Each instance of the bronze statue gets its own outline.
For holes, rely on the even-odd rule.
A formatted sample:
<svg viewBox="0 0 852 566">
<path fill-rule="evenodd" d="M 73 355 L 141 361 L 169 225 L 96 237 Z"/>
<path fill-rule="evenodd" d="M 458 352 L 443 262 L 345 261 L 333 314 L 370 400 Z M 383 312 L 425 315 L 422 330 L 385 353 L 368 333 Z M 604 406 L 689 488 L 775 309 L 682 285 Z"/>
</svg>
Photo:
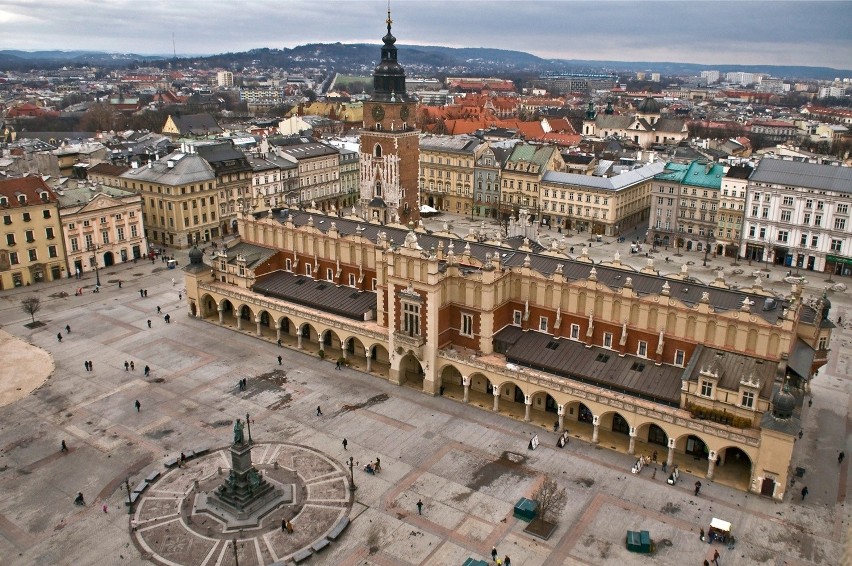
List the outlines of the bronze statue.
<svg viewBox="0 0 852 566">
<path fill-rule="evenodd" d="M 243 429 L 243 425 L 239 417 L 234 424 L 234 444 L 242 444 L 244 441 Z"/>
</svg>

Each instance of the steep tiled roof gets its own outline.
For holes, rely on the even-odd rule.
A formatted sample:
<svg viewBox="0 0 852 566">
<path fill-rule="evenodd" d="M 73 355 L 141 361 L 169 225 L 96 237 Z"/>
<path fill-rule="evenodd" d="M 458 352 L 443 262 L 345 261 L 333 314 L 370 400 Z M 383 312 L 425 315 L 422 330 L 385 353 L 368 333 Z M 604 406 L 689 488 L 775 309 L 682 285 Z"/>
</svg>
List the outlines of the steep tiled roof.
<svg viewBox="0 0 852 566">
<path fill-rule="evenodd" d="M 37 204 L 45 204 L 40 193 L 47 192 L 47 202 L 57 202 L 57 194 L 45 182 L 41 177 L 37 176 L 24 177 L 2 180 L 0 180 L 0 195 L 8 198 L 6 207 L 13 208 L 19 208 L 30 205 Z M 25 204 L 20 204 L 19 197 L 22 195 L 26 197 Z"/>
</svg>

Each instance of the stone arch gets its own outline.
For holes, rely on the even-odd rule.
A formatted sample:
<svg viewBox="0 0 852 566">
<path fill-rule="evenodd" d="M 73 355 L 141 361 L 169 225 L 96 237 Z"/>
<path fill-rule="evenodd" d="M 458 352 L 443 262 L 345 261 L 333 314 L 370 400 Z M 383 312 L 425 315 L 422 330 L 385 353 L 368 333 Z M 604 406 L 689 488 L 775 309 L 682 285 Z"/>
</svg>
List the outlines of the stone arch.
<svg viewBox="0 0 852 566">
<path fill-rule="evenodd" d="M 258 320 L 262 326 L 268 328 L 272 328 L 273 322 L 273 317 L 267 310 L 263 309 L 258 312 Z"/>
<path fill-rule="evenodd" d="M 328 328 L 319 333 L 319 340 L 321 349 L 325 350 L 327 354 L 335 351 L 339 353 L 341 350 L 341 341 L 336 331 L 330 328 Z"/>
<path fill-rule="evenodd" d="M 422 390 L 425 374 L 424 370 L 416 355 L 410 351 L 403 355 L 400 361 L 399 370 L 399 384 L 408 386 Z"/>
<path fill-rule="evenodd" d="M 236 325 L 237 321 L 237 311 L 235 308 L 233 303 L 228 299 L 222 299 L 217 307 L 219 314 L 221 323 L 232 325 L 230 324 Z"/>
<path fill-rule="evenodd" d="M 452 364 L 446 364 L 438 370 L 437 375 L 440 385 L 445 387 L 450 386 L 454 386 L 463 387 L 463 374 Z"/>
<path fill-rule="evenodd" d="M 242 304 L 238 310 L 240 320 L 251 322 L 253 323 L 254 321 L 253 311 L 250 305 L 246 304 Z"/>
<path fill-rule="evenodd" d="M 629 436 L 631 427 L 629 419 L 625 418 L 620 412 L 613 410 L 612 410 L 601 413 L 599 421 L 602 429 L 610 431 L 617 434 L 621 434 Z"/>
<path fill-rule="evenodd" d="M 648 421 L 636 426 L 637 438 L 641 441 L 646 443 L 650 446 L 656 446 L 666 448 L 668 447 L 668 440 L 670 436 L 663 426 L 656 422 Z"/>
<path fill-rule="evenodd" d="M 566 411 L 566 419 L 568 419 L 582 423 L 592 424 L 594 413 L 592 408 L 580 401 L 572 401 L 567 404 Z"/>
<path fill-rule="evenodd" d="M 300 347 L 305 348 L 309 343 L 316 347 L 312 349 L 319 350 L 319 335 L 316 329 L 308 322 L 304 322 L 299 326 L 297 338 L 300 338 L 299 343 Z"/>
<path fill-rule="evenodd" d="M 747 335 L 746 348 L 745 346 L 746 351 L 752 352 L 756 351 L 758 339 L 758 332 L 754 329 L 750 329 Z"/>
<path fill-rule="evenodd" d="M 725 346 L 733 348 L 736 344 L 737 331 L 735 325 L 729 322 L 726 333 L 725 342 Z"/>
<path fill-rule="evenodd" d="M 691 432 L 680 435 L 675 441 L 675 451 L 686 454 L 694 458 L 706 459 L 710 451 L 709 446 L 705 440 L 698 435 Z"/>
<path fill-rule="evenodd" d="M 215 299 L 210 294 L 206 293 L 201 296 L 198 304 L 201 315 L 202 318 L 213 317 L 218 317 L 218 306 Z"/>
<path fill-rule="evenodd" d="M 552 413 L 555 417 L 558 411 L 558 403 L 555 398 L 545 391 L 538 390 L 531 395 L 532 405 L 532 409 L 536 411 Z"/>
<path fill-rule="evenodd" d="M 715 465 L 714 480 L 721 483 L 747 490 L 750 488 L 753 475 L 754 459 L 742 447 L 730 445 L 721 448 L 716 451 L 717 461 Z"/>
</svg>

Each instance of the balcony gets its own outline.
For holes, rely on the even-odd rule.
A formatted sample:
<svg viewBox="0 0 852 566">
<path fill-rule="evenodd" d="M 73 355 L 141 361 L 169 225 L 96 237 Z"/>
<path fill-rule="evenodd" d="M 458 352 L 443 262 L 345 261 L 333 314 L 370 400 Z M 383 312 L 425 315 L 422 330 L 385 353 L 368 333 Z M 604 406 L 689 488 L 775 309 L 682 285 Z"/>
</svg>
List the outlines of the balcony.
<svg viewBox="0 0 852 566">
<path fill-rule="evenodd" d="M 421 335 L 417 336 L 411 336 L 405 332 L 395 331 L 393 334 L 394 340 L 398 345 L 410 348 L 419 348 L 425 344 L 425 337 Z"/>
</svg>

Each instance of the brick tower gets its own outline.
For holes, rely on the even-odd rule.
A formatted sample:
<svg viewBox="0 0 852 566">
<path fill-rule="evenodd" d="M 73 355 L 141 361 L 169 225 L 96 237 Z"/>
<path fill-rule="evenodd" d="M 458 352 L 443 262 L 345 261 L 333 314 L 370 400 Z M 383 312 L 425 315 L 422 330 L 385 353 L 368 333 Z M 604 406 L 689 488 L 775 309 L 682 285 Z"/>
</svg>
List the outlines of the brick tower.
<svg viewBox="0 0 852 566">
<path fill-rule="evenodd" d="M 362 207 L 370 220 L 377 220 L 383 223 L 397 223 L 406 224 L 419 219 L 419 194 L 418 187 L 419 165 L 419 132 L 415 129 L 416 101 L 409 97 L 406 91 L 404 70 L 397 61 L 396 39 L 391 32 L 392 20 L 388 9 L 387 33 L 383 38 L 380 61 L 374 72 L 374 91 L 372 99 L 364 103 L 364 116 L 360 144 L 360 196 Z"/>
</svg>

